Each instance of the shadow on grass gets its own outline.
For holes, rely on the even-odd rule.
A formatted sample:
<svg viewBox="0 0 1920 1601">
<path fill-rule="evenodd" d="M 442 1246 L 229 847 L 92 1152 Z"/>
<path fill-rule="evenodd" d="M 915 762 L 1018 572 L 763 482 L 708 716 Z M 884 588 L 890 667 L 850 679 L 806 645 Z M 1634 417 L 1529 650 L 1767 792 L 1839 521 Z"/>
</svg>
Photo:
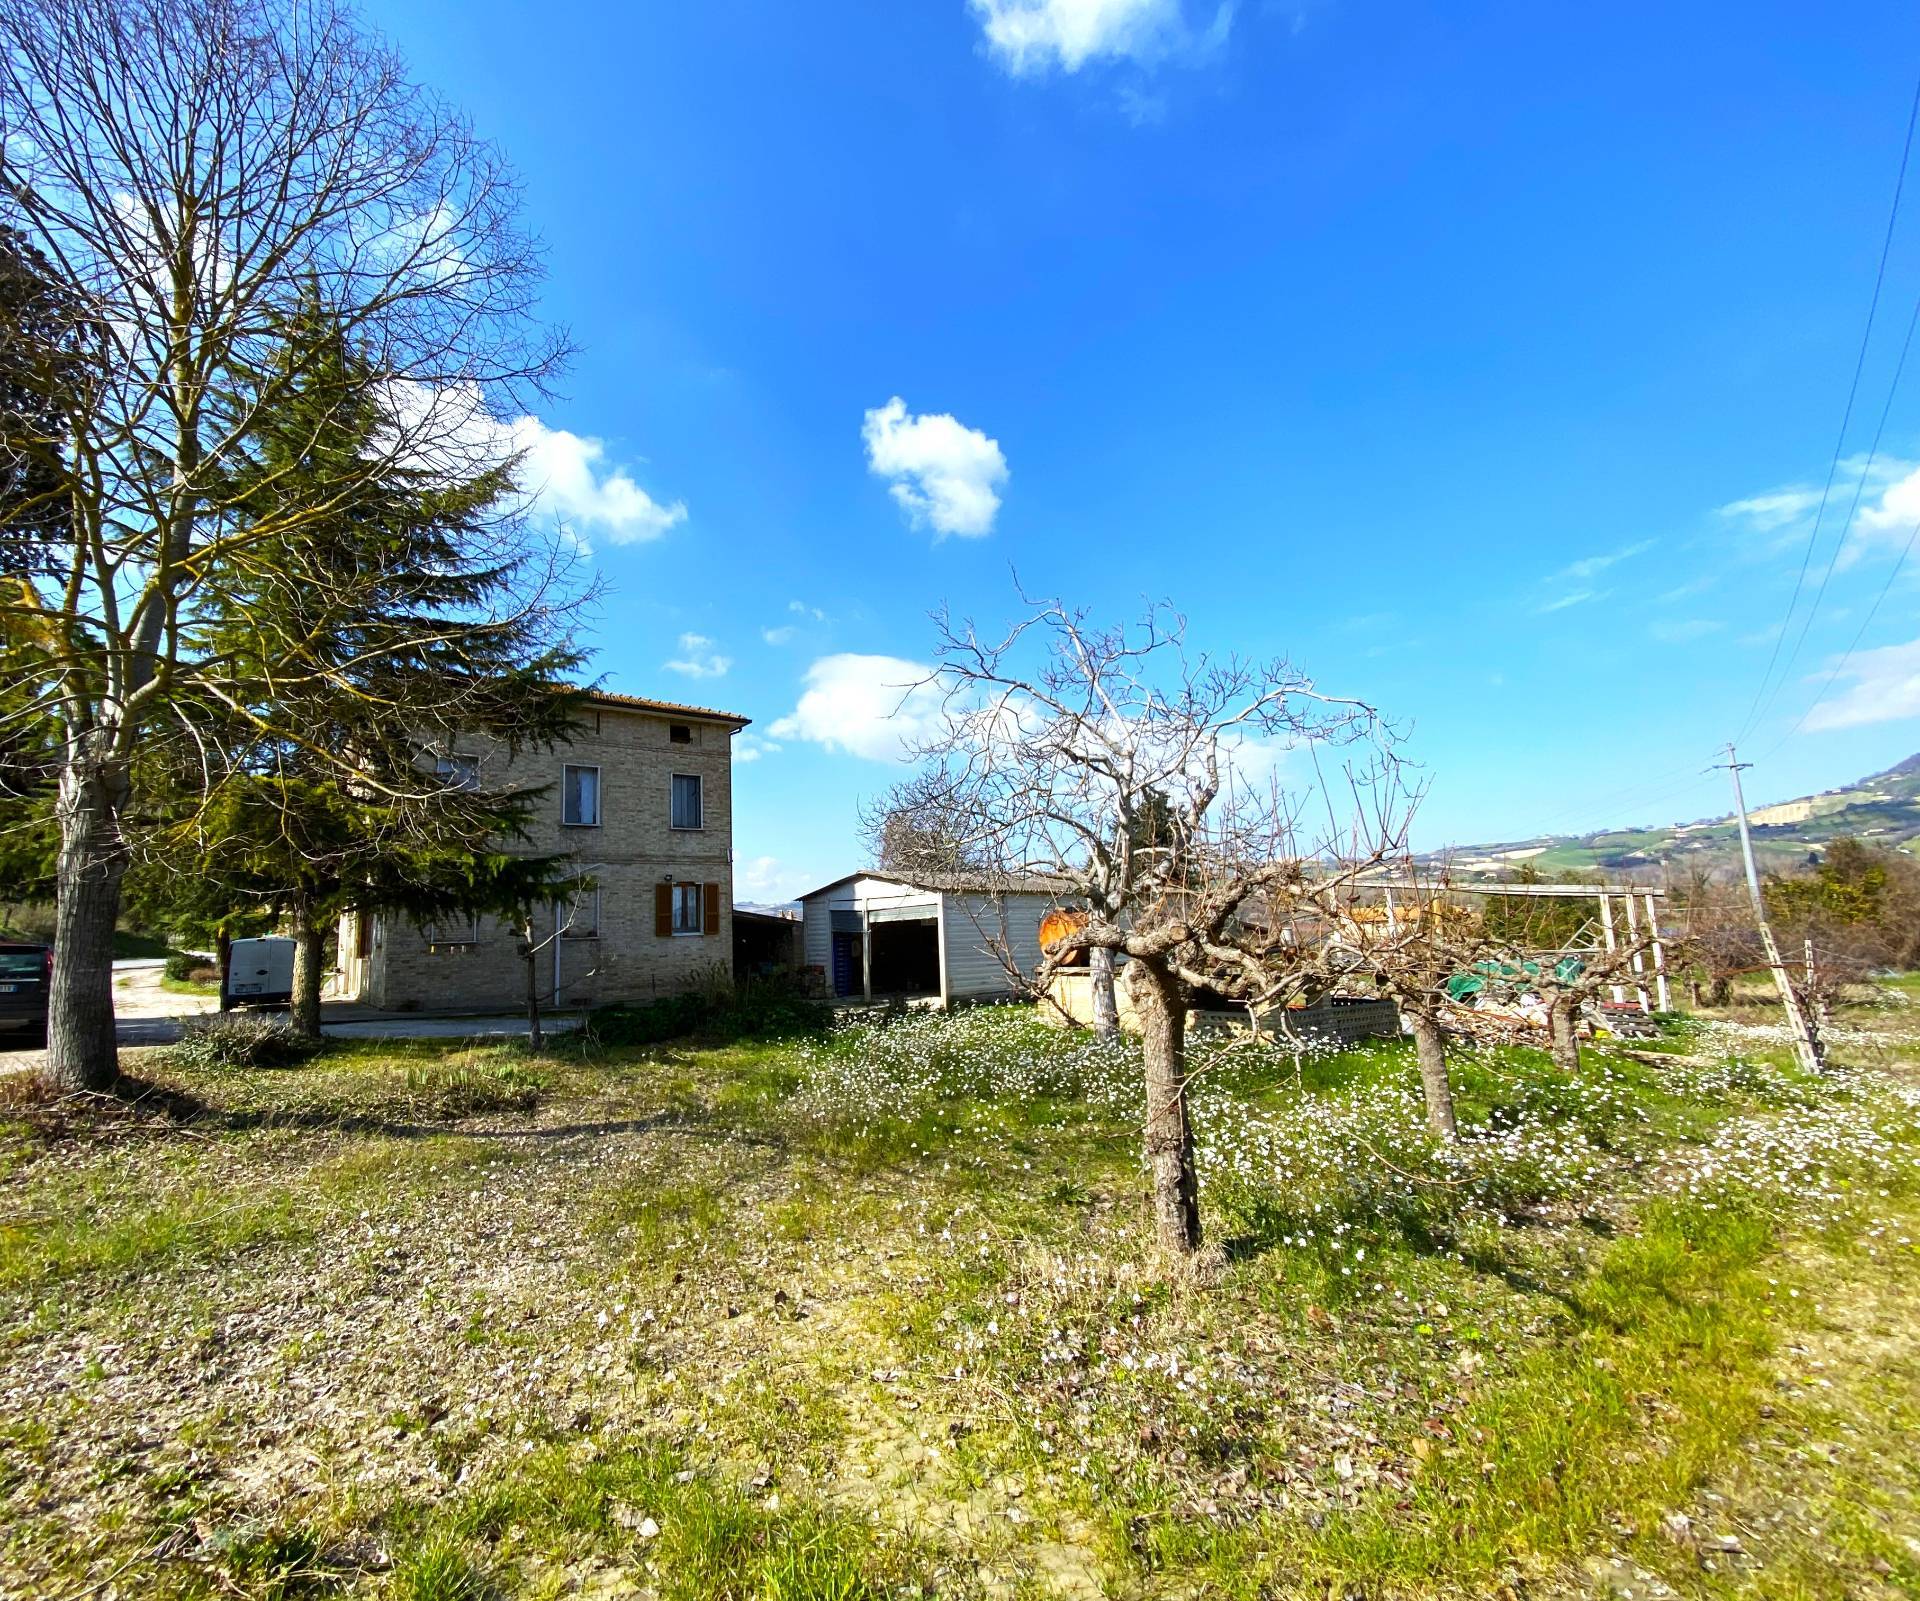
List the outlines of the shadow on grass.
<svg viewBox="0 0 1920 1601">
<path fill-rule="evenodd" d="M 278 1130 L 310 1131 L 403 1139 L 529 1140 L 547 1142 L 661 1132 L 783 1150 L 788 1142 L 774 1133 L 678 1106 L 639 1116 L 548 1124 L 473 1124 L 471 1114 L 452 1114 L 440 1120 L 398 1115 L 389 1111 L 331 1106 L 232 1108 L 174 1085 L 123 1073 L 107 1091 L 63 1092 L 34 1075 L 20 1074 L 0 1083 L 0 1119 L 28 1127 L 47 1144 L 96 1141 L 132 1136 L 201 1135 Z"/>
</svg>

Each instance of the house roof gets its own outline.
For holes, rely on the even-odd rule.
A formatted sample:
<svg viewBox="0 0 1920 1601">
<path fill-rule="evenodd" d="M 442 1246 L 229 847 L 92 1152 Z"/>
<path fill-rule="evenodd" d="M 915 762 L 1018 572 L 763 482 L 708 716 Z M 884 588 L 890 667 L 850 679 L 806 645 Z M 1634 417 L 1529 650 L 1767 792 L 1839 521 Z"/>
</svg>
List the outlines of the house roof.
<svg viewBox="0 0 1920 1601">
<path fill-rule="evenodd" d="M 595 689 L 585 692 L 588 703 L 657 713 L 679 715 L 726 724 L 738 730 L 749 725 L 752 719 L 742 715 L 717 709 Z"/>
<path fill-rule="evenodd" d="M 838 888 L 862 877 L 906 885 L 912 888 L 943 893 L 997 893 L 1057 895 L 1075 888 L 1069 880 L 1044 876 L 975 871 L 971 872 L 894 872 L 870 868 L 858 870 L 803 893 L 798 899 L 805 900 Z"/>
</svg>

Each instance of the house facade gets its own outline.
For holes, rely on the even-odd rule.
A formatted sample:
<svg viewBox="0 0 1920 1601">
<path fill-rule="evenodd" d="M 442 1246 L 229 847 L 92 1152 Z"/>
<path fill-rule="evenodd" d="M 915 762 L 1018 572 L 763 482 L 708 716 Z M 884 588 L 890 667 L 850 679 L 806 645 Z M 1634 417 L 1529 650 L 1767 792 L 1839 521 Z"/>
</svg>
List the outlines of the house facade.
<svg viewBox="0 0 1920 1601">
<path fill-rule="evenodd" d="M 430 756 L 444 782 L 496 789 L 542 789 L 527 837 L 510 847 L 534 855 L 563 855 L 578 863 L 580 880 L 568 893 L 534 910 L 535 978 L 542 1007 L 562 1010 L 649 999 L 694 988 L 732 972 L 732 739 L 750 719 L 713 709 L 608 693 L 594 693 L 569 744 L 514 753 L 486 739 L 456 739 Z M 517 930 L 495 917 L 457 918 L 425 929 L 397 915 L 350 913 L 342 920 L 334 997 L 385 1011 L 513 1011 L 525 1007 L 528 975 Z"/>
</svg>

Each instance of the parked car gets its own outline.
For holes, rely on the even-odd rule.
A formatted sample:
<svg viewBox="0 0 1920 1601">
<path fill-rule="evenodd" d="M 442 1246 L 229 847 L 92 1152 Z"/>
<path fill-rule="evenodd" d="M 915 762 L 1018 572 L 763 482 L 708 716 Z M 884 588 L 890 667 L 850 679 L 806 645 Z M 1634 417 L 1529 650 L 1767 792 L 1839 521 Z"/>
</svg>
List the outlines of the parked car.
<svg viewBox="0 0 1920 1601">
<path fill-rule="evenodd" d="M 25 1033 L 28 1045 L 45 1045 L 53 952 L 48 945 L 0 941 L 0 1037 L 11 1038 Z"/>
</svg>

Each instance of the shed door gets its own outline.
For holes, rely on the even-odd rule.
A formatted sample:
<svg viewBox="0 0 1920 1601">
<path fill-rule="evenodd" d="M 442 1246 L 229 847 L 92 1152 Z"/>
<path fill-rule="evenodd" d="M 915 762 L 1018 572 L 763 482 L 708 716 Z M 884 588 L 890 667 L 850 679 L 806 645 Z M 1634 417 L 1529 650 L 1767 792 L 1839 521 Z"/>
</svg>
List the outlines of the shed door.
<svg viewBox="0 0 1920 1601">
<path fill-rule="evenodd" d="M 859 935 L 835 932 L 832 937 L 832 975 L 833 989 L 836 996 L 849 996 L 861 990 Z"/>
</svg>

